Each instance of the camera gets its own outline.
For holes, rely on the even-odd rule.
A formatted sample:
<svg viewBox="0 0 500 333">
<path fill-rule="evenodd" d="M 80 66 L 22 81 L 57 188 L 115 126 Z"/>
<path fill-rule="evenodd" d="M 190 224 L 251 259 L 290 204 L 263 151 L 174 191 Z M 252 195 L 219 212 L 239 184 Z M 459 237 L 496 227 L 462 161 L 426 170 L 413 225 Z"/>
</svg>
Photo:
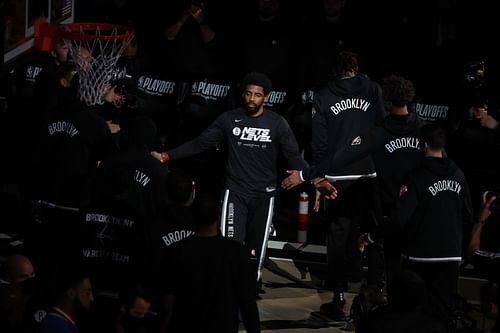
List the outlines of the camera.
<svg viewBox="0 0 500 333">
<path fill-rule="evenodd" d="M 120 79 L 111 80 L 109 85 L 117 87 L 115 89 L 116 93 L 124 97 L 124 101 L 122 106 L 131 109 L 135 109 L 138 107 L 137 103 L 137 98 L 134 92 L 134 82 L 128 77 L 118 78 Z"/>
<path fill-rule="evenodd" d="M 492 198 L 495 197 L 495 200 L 491 203 L 490 208 L 492 210 L 499 210 L 500 208 L 500 195 L 495 191 L 488 191 L 486 195 L 486 201 L 488 201 Z"/>
<path fill-rule="evenodd" d="M 468 85 L 475 88 L 479 88 L 483 86 L 484 82 L 485 74 L 485 62 L 482 60 L 477 60 L 475 61 L 471 61 L 466 64 L 464 71 L 465 79 Z"/>
</svg>

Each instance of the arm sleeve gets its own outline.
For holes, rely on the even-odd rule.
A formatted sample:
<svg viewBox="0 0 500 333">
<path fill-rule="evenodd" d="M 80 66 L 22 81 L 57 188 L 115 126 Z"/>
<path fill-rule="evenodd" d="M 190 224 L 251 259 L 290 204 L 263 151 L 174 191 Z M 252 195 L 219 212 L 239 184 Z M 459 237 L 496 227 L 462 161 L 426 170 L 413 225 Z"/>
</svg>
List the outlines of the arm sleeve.
<svg viewBox="0 0 500 333">
<path fill-rule="evenodd" d="M 319 105 L 319 98 L 317 94 L 315 94 L 313 105 L 312 114 L 312 161 L 315 165 L 320 163 L 325 157 L 327 153 L 328 143 L 328 134 L 326 118 Z"/>
<path fill-rule="evenodd" d="M 385 109 L 383 97 L 382 89 L 378 83 L 376 83 L 375 86 L 375 92 L 374 90 L 375 95 L 373 107 L 374 113 L 374 123 L 375 125 L 379 125 L 387 115 L 388 114 L 386 110 Z"/>
<path fill-rule="evenodd" d="M 206 129 L 196 138 L 181 145 L 168 151 L 167 152 L 170 160 L 176 160 L 192 156 L 200 153 L 204 151 L 221 143 L 224 139 L 223 124 L 222 118 L 224 114 L 220 116 Z"/>
<path fill-rule="evenodd" d="M 110 156 L 118 152 L 119 148 L 114 140 L 111 132 L 105 120 L 101 118 L 99 124 L 99 133 L 96 137 L 96 141 L 94 143 L 97 153 L 97 158 L 101 161 Z"/>
<path fill-rule="evenodd" d="M 418 203 L 417 197 L 417 192 L 416 187 L 413 181 L 408 177 L 403 182 L 403 184 L 401 187 L 399 196 L 396 200 L 395 206 L 391 214 L 391 223 L 398 225 L 406 225 L 410 220 L 415 210 Z"/>
</svg>

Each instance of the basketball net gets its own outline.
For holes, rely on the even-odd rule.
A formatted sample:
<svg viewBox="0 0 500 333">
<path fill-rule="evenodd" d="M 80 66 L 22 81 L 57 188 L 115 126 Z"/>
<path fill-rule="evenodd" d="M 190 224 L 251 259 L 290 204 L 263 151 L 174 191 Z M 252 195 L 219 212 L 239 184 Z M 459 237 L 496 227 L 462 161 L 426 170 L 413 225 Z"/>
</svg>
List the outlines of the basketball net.
<svg viewBox="0 0 500 333">
<path fill-rule="evenodd" d="M 109 84 L 116 74 L 116 64 L 119 58 L 133 38 L 135 33 L 133 29 L 127 27 L 114 24 L 104 23 L 72 23 L 68 24 L 62 24 L 55 30 L 52 25 L 42 26 L 39 35 L 50 40 L 52 46 L 60 37 L 68 45 L 70 58 L 75 62 L 79 76 L 79 87 L 80 99 L 89 106 L 96 105 L 101 105 L 105 103 L 104 97 L 106 93 L 110 88 Z"/>
</svg>

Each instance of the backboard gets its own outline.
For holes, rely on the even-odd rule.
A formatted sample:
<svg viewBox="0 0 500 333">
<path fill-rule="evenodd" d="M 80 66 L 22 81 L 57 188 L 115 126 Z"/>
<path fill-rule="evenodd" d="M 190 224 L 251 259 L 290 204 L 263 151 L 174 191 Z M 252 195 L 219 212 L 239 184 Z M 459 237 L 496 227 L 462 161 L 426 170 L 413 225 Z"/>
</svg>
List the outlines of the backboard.
<svg viewBox="0 0 500 333">
<path fill-rule="evenodd" d="M 34 41 L 33 37 L 34 29 L 33 22 L 42 14 L 49 23 L 74 23 L 75 0 L 5 0 L 5 15 L 4 57 L 3 62 L 7 64 L 34 46 Z"/>
</svg>

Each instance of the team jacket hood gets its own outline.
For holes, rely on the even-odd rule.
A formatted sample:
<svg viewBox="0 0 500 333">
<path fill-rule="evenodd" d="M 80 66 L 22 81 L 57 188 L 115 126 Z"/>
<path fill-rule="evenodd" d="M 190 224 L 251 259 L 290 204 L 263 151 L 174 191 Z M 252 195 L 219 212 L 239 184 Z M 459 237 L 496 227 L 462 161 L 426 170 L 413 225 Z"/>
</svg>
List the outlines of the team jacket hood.
<svg viewBox="0 0 500 333">
<path fill-rule="evenodd" d="M 422 122 L 418 116 L 412 113 L 404 115 L 395 115 L 391 114 L 386 117 L 383 121 L 381 125 L 386 131 L 394 135 L 399 136 L 404 136 L 411 133 L 422 125 Z"/>
<path fill-rule="evenodd" d="M 328 83 L 328 88 L 337 96 L 343 98 L 347 98 L 366 94 L 370 94 L 369 89 L 371 86 L 366 84 L 366 78 L 361 75 L 354 76 L 356 77 L 345 79 L 337 79 Z"/>
<path fill-rule="evenodd" d="M 437 158 L 429 157 L 423 160 L 423 167 L 427 169 L 432 173 L 440 177 L 445 177 L 453 175 L 457 169 L 457 165 L 451 160 L 447 158 Z"/>
</svg>

